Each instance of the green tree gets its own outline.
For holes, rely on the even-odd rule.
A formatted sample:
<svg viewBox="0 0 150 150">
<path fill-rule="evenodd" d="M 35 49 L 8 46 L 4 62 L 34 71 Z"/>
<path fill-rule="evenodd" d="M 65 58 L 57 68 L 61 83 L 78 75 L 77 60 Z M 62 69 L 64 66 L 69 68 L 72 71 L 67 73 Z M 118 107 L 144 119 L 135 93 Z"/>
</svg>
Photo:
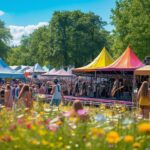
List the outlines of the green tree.
<svg viewBox="0 0 150 150">
<path fill-rule="evenodd" d="M 6 28 L 4 22 L 0 20 L 0 57 L 4 58 L 5 56 L 6 58 L 7 51 L 9 50 L 8 43 L 9 45 L 9 40 L 11 37 L 9 30 L 9 29 Z"/>
<path fill-rule="evenodd" d="M 31 34 L 30 39 L 29 48 L 28 48 L 30 56 L 32 56 L 32 61 L 33 63 L 37 63 L 37 62 L 41 64 L 41 65 L 45 65 L 45 64 L 48 59 L 47 54 L 48 56 L 49 46 L 50 48 L 49 40 L 50 38 L 48 32 L 48 27 L 46 26 L 42 27 L 41 27 L 33 32 L 33 34 Z"/>
<path fill-rule="evenodd" d="M 150 0 L 120 0 L 116 2 L 116 6 L 115 9 L 112 10 L 112 22 L 115 27 L 113 35 L 113 50 L 115 50 L 115 56 L 117 57 L 124 51 L 129 43 L 135 52 L 139 57 L 139 58 L 144 59 L 145 56 L 150 54 Z"/>
<path fill-rule="evenodd" d="M 77 67 L 84 65 L 90 62 L 93 58 L 97 56 L 101 49 L 105 46 L 109 48 L 110 44 L 108 41 L 109 37 L 109 33 L 104 28 L 105 22 L 98 16 L 91 12 L 87 13 L 84 13 L 80 11 L 56 11 L 53 15 L 50 21 L 48 26 L 42 27 L 36 30 L 28 37 L 23 38 L 20 46 L 13 49 L 11 53 L 9 53 L 11 60 L 8 62 L 13 63 L 13 59 L 15 55 L 15 53 L 19 53 L 18 61 L 14 61 L 20 64 L 25 64 L 32 65 L 38 62 L 42 65 L 46 65 L 50 64 L 55 67 L 66 67 L 70 65 Z"/>
<path fill-rule="evenodd" d="M 103 28 L 106 23 L 102 21 L 102 19 L 98 16 L 91 12 L 87 13 L 84 13 L 80 11 L 71 11 L 73 12 L 67 11 L 62 12 L 56 11 L 58 12 L 55 12 L 50 23 L 50 30 L 51 46 L 53 53 L 56 58 L 56 60 L 59 60 L 60 64 L 60 65 L 64 66 L 73 65 L 76 67 L 81 66 L 87 63 L 92 59 L 98 54 L 100 49 L 105 45 L 107 46 L 107 40 L 105 35 L 104 37 L 104 28 Z"/>
<path fill-rule="evenodd" d="M 12 65 L 16 64 L 19 65 L 25 64 L 28 65 L 33 65 L 38 62 L 39 63 L 42 65 L 45 65 L 46 63 L 47 58 L 47 54 L 46 52 L 49 45 L 49 43 L 47 43 L 48 39 L 47 35 L 47 27 L 42 27 L 36 30 L 29 36 L 28 37 L 24 36 L 21 41 L 21 45 L 14 48 L 13 47 L 11 51 L 9 51 L 8 58 L 8 62 Z M 17 57 L 18 56 L 20 57 Z"/>
</svg>

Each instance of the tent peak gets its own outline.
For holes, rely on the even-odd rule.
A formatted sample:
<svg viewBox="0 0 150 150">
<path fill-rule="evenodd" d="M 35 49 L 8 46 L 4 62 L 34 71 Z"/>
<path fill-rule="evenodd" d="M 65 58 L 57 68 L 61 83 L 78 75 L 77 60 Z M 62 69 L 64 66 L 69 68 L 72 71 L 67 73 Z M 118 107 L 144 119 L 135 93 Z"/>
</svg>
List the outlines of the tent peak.
<svg viewBox="0 0 150 150">
<path fill-rule="evenodd" d="M 106 49 L 105 46 L 100 52 L 98 56 L 89 64 L 83 67 L 74 69 L 74 71 L 81 72 L 93 71 L 98 68 L 102 68 L 107 66 L 111 64 L 114 60 L 113 59 Z"/>
<path fill-rule="evenodd" d="M 104 70 L 108 71 L 113 70 L 135 70 L 137 68 L 144 66 L 144 65 L 135 54 L 131 48 L 132 47 L 128 46 L 122 55 L 112 64 L 107 67 L 104 68 L 99 70 Z"/>
</svg>

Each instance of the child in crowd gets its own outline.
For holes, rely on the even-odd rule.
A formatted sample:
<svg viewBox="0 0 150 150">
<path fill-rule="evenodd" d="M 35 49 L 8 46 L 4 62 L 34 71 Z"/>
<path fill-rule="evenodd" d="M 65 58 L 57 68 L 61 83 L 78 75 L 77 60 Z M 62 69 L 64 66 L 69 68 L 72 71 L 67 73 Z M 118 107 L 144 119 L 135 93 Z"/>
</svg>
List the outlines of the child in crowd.
<svg viewBox="0 0 150 150">
<path fill-rule="evenodd" d="M 83 107 L 82 103 L 78 100 L 75 100 L 73 104 L 73 107 L 71 112 L 71 116 L 73 117 L 77 117 L 84 121 L 88 120 L 89 118 L 89 116 L 87 112 Z"/>
</svg>

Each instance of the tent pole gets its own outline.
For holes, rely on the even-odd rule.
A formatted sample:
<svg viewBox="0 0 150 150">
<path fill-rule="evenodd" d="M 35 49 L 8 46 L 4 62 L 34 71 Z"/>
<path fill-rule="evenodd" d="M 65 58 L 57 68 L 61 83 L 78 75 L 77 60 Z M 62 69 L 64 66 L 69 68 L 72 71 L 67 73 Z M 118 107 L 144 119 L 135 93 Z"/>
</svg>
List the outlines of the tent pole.
<svg viewBox="0 0 150 150">
<path fill-rule="evenodd" d="M 132 83 L 133 83 L 132 92 L 132 101 L 137 108 L 138 104 L 137 106 L 136 96 L 134 92 L 135 91 L 136 79 L 135 74 L 133 74 Z"/>
</svg>

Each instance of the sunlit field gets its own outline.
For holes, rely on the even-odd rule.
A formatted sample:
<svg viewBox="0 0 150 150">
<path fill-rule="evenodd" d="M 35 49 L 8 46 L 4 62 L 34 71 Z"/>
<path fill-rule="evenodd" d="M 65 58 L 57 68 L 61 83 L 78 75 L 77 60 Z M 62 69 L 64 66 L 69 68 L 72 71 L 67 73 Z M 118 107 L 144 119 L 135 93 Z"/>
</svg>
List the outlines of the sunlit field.
<svg viewBox="0 0 150 150">
<path fill-rule="evenodd" d="M 81 150 L 108 150 L 112 149 L 117 150 L 131 150 L 135 149 L 144 150 L 150 150 L 150 120 L 142 120 L 140 114 L 140 109 L 134 109 L 133 111 L 129 111 L 125 106 L 121 106 L 116 104 L 108 108 L 102 103 L 99 107 L 89 106 L 85 107 L 89 115 L 89 119 L 83 120 L 70 116 L 69 113 L 71 106 L 61 106 L 59 109 L 57 108 L 50 109 L 48 104 L 46 104 L 35 102 L 32 110 L 25 108 L 16 108 L 16 110 L 8 110 L 4 107 L 1 107 L 0 116 L 0 150 L 11 150 L 16 149 L 20 150 L 33 149 L 41 149 L 74 150 L 76 149 Z"/>
</svg>

